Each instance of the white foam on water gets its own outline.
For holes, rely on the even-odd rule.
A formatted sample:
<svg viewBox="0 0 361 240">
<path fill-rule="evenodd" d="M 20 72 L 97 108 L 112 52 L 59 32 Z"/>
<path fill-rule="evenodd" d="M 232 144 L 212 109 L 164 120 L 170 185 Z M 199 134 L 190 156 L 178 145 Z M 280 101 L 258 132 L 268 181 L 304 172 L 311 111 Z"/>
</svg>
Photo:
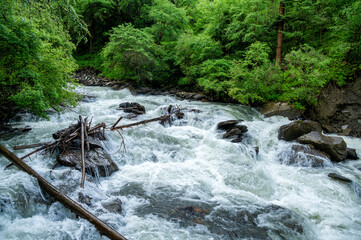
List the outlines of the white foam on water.
<svg viewBox="0 0 361 240">
<path fill-rule="evenodd" d="M 31 126 L 33 131 L 0 142 L 10 149 L 16 145 L 28 144 L 53 140 L 51 134 L 76 122 L 79 114 L 93 118 L 93 124 L 105 122 L 109 128 L 123 113 L 116 109 L 121 102 L 137 102 L 145 106 L 147 113 L 131 120 L 121 119 L 120 125 L 148 119 L 160 116 L 163 108 L 172 105 L 190 109 L 200 109 L 201 113 L 185 112 L 185 118 L 165 127 L 155 122 L 122 130 L 127 152 L 120 151 L 121 138 L 117 132 L 106 131 L 108 140 L 102 144 L 120 169 L 108 177 L 100 179 L 100 184 L 86 182 L 84 190 L 79 188 L 81 172 L 63 167 L 57 168 L 50 174 L 50 170 L 55 158 L 38 154 L 25 161 L 56 186 L 69 188 L 68 195 L 77 201 L 79 191 L 92 198 L 92 205 L 82 205 L 108 223 L 129 239 L 227 239 L 224 235 L 215 233 L 202 224 L 184 225 L 180 222 L 161 215 L 164 214 L 157 204 L 162 201 L 168 206 L 193 203 L 195 207 L 204 204 L 216 205 L 216 209 L 225 209 L 229 211 L 240 207 L 251 210 L 261 206 L 277 205 L 289 210 L 305 219 L 303 223 L 304 234 L 287 235 L 286 239 L 361 239 L 361 210 L 360 205 L 361 165 L 361 161 L 349 161 L 322 168 L 294 167 L 281 164 L 279 159 L 286 150 L 291 148 L 291 143 L 278 140 L 277 133 L 280 126 L 290 123 L 288 119 L 281 117 L 265 118 L 254 109 L 244 106 L 232 104 L 207 103 L 179 100 L 169 96 L 134 96 L 127 90 L 114 91 L 108 88 L 96 87 L 84 87 L 78 91 L 96 96 L 95 102 L 81 103 L 76 108 L 66 110 L 63 114 L 51 113 L 49 120 L 39 119 L 28 114 L 24 115 L 21 122 L 15 122 L 19 126 Z M 103 239 L 91 224 L 75 216 L 60 204 L 50 202 L 43 196 L 35 180 L 14 168 L 3 170 L 8 163 L 4 157 L 0 157 L 0 239 Z M 216 123 L 231 119 L 243 119 L 248 129 L 242 143 L 232 143 L 226 139 L 222 139 L 223 132 L 216 129 Z M 115 198 L 122 199 L 122 214 L 109 212 L 102 207 L 102 203 Z M 331 172 L 336 172 L 353 180 L 355 185 L 341 183 L 326 176 Z M 349 147 L 355 148 L 361 157 L 361 139 L 344 137 Z M 260 215 L 258 219 L 260 225 L 272 228 L 267 216 Z M 140 212 L 139 208 L 154 204 L 154 212 Z M 31 149 L 16 151 L 18 157 L 30 153 Z M 281 239 L 280 235 L 273 232 L 268 235 L 272 239 Z M 255 147 L 259 147 L 259 155 L 256 154 Z"/>
</svg>

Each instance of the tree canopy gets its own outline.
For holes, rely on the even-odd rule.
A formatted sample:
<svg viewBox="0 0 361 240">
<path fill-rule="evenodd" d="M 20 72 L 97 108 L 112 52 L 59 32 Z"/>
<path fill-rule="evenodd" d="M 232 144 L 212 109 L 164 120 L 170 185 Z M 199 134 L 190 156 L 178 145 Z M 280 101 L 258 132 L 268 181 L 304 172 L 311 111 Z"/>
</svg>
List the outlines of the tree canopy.
<svg viewBox="0 0 361 240">
<path fill-rule="evenodd" d="M 47 1 L 0 0 L 0 87 L 2 103 L 13 102 L 38 114 L 50 107 L 56 108 L 61 103 L 74 104 L 76 99 L 69 76 L 77 67 L 73 57 L 75 53 L 79 65 L 95 67 L 106 76 L 118 81 L 132 81 L 139 85 L 168 86 L 203 91 L 219 99 L 231 98 L 243 104 L 258 104 L 270 101 L 288 101 L 300 109 L 315 103 L 321 89 L 329 83 L 340 85 L 348 84 L 361 68 L 361 0 L 328 1 L 324 0 L 124 0 L 69 0 Z M 276 52 L 280 61 L 276 64 Z"/>
</svg>

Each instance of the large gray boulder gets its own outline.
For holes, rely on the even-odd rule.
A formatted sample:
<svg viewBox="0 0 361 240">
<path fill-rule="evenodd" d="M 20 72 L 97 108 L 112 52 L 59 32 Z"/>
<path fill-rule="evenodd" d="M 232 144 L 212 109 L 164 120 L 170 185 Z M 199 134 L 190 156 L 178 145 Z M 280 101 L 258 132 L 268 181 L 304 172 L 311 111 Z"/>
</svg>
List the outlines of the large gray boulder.
<svg viewBox="0 0 361 240">
<path fill-rule="evenodd" d="M 103 177 L 110 176 L 114 172 L 118 170 L 117 166 L 111 158 L 109 154 L 105 152 L 103 148 L 98 147 L 86 152 L 85 158 L 86 168 L 86 172 L 91 175 L 95 177 Z M 57 157 L 57 161 L 62 165 L 77 168 L 75 169 L 81 170 L 82 167 L 81 154 L 80 150 L 73 150 L 68 149 L 68 150 L 63 152 Z"/>
<path fill-rule="evenodd" d="M 317 149 L 323 151 L 328 154 L 331 158 L 331 161 L 338 162 L 345 160 L 347 155 L 347 147 L 345 141 L 340 137 L 332 137 L 323 135 L 321 132 L 313 131 L 309 133 L 298 138 L 297 141 L 302 144 L 310 144 L 316 148 Z"/>
<path fill-rule="evenodd" d="M 278 137 L 280 140 L 291 141 L 295 140 L 299 137 L 308 133 L 315 131 L 321 132 L 322 131 L 322 127 L 321 126 L 318 122 L 305 120 L 307 121 L 296 121 L 286 125 L 281 126 L 278 132 Z"/>
<path fill-rule="evenodd" d="M 243 120 L 226 120 L 228 121 L 219 122 L 217 125 L 217 129 L 222 130 L 229 130 L 236 126 L 236 124 L 237 124 L 241 121 Z"/>
<path fill-rule="evenodd" d="M 235 126 L 231 129 L 226 132 L 226 133 L 221 137 L 225 139 L 229 138 L 236 137 L 236 136 L 241 137 L 242 134 L 247 132 L 248 130 L 247 126 L 243 125 L 237 125 L 239 126 Z"/>
<path fill-rule="evenodd" d="M 351 148 L 347 148 L 347 157 L 345 158 L 352 160 L 358 160 L 359 158 L 357 154 L 355 149 Z"/>
<path fill-rule="evenodd" d="M 302 112 L 297 110 L 294 110 L 291 105 L 285 102 L 271 102 L 266 104 L 265 104 L 261 110 L 261 113 L 268 117 L 279 115 L 280 116 L 286 117 L 291 120 L 297 119 L 301 117 L 302 117 Z"/>
</svg>

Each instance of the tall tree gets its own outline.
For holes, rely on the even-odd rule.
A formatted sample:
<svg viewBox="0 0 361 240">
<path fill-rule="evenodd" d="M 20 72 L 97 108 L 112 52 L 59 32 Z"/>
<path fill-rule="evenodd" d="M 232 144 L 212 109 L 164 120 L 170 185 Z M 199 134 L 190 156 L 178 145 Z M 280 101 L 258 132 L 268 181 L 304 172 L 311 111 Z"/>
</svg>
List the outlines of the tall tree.
<svg viewBox="0 0 361 240">
<path fill-rule="evenodd" d="M 279 10 L 279 14 L 280 18 L 278 24 L 277 40 L 276 57 L 276 64 L 280 66 L 281 68 L 282 60 L 282 48 L 283 38 L 284 20 L 284 9 L 283 2 L 282 0 L 280 1 Z"/>
</svg>

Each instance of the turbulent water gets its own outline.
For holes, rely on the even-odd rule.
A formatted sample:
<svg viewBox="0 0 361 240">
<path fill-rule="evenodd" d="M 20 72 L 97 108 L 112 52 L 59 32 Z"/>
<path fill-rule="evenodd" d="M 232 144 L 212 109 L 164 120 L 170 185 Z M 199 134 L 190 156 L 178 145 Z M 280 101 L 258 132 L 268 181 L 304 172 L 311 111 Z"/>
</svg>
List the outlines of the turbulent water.
<svg viewBox="0 0 361 240">
<path fill-rule="evenodd" d="M 10 149 L 18 145 L 52 141 L 51 134 L 76 122 L 79 114 L 93 117 L 93 123 L 105 122 L 110 127 L 123 113 L 115 108 L 122 102 L 137 102 L 145 106 L 147 113 L 131 120 L 122 119 L 120 125 L 160 116 L 163 108 L 172 105 L 201 110 L 202 112 L 186 112 L 184 119 L 175 121 L 173 125 L 165 127 L 156 122 L 126 129 L 121 132 L 126 146 L 126 151 L 120 149 L 122 139 L 117 132 L 106 131 L 108 141 L 104 142 L 104 147 L 120 169 L 109 177 L 86 181 L 84 190 L 80 188 L 81 172 L 61 166 L 50 172 L 56 158 L 39 154 L 26 159 L 27 163 L 49 181 L 77 201 L 80 192 L 88 198 L 81 204 L 129 239 L 328 239 L 361 239 L 361 210 L 360 205 L 361 161 L 351 161 L 319 168 L 289 166 L 280 163 L 280 158 L 286 158 L 292 144 L 277 139 L 277 128 L 291 121 L 281 117 L 265 118 L 254 109 L 238 105 L 181 101 L 169 96 L 132 96 L 128 90 L 115 91 L 99 87 L 84 87 L 81 91 L 97 97 L 94 102 L 84 102 L 75 108 L 60 114 L 49 112 L 50 120 L 39 119 L 25 113 L 15 125 L 21 127 L 29 125 L 33 130 L 20 136 L 0 136 L 0 143 Z M 103 239 L 91 224 L 80 218 L 42 192 L 35 179 L 13 167 L 3 170 L 9 163 L 2 155 L 0 161 L 0 239 Z M 232 119 L 243 119 L 248 130 L 242 143 L 233 143 L 222 138 L 223 132 L 216 129 L 216 123 Z M 334 171 L 354 181 L 350 185 L 331 179 L 326 175 Z M 361 156 L 361 139 L 344 138 L 349 147 L 354 147 Z M 32 149 L 15 151 L 18 156 L 23 156 Z M 259 146 L 259 154 L 254 150 Z"/>
</svg>

